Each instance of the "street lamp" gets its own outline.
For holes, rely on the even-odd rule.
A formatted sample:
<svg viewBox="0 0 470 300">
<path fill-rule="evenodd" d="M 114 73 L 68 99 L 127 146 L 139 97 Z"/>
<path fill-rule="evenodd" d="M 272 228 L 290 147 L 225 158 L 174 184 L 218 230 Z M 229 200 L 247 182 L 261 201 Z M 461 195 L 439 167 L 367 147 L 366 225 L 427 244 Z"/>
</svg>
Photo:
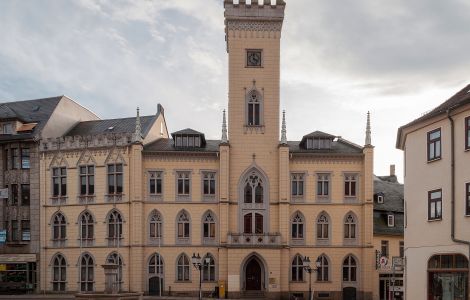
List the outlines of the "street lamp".
<svg viewBox="0 0 470 300">
<path fill-rule="evenodd" d="M 206 254 L 204 262 L 198 252 L 197 257 L 194 252 L 193 254 L 192 257 L 192 263 L 195 268 L 199 271 L 199 300 L 202 300 L 202 270 L 204 265 L 208 265 L 210 262 L 210 257 Z"/>
<path fill-rule="evenodd" d="M 310 265 L 311 262 L 309 257 L 305 256 L 302 260 L 302 264 L 304 269 L 308 274 L 309 272 L 309 300 L 313 300 L 312 287 L 311 278 L 312 280 L 312 274 L 313 272 L 317 272 L 318 270 L 321 266 L 321 263 L 318 259 L 315 264 L 316 268 L 312 268 Z"/>
</svg>

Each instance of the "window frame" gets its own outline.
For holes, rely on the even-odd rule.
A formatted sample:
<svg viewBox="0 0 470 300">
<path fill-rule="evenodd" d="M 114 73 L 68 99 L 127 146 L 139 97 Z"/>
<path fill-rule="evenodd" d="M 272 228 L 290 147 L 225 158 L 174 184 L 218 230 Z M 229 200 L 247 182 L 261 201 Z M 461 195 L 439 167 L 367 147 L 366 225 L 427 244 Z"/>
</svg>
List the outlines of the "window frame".
<svg viewBox="0 0 470 300">
<path fill-rule="evenodd" d="M 148 170 L 147 172 L 148 178 L 147 182 L 148 186 L 147 192 L 148 192 L 149 197 L 153 200 L 161 200 L 163 195 L 164 186 L 164 182 L 163 178 L 165 173 L 161 170 Z M 152 190 L 152 185 L 154 188 L 154 193 Z"/>
<path fill-rule="evenodd" d="M 108 163 L 106 165 L 107 185 L 106 192 L 108 196 L 122 196 L 124 193 L 124 164 L 122 163 Z M 120 171 L 118 170 L 118 166 L 120 166 Z M 119 183 L 121 188 L 119 192 L 119 190 Z M 109 167 L 113 167 L 112 171 Z M 119 177 L 120 179 L 121 182 L 119 182 Z M 113 198 L 116 199 L 116 197 Z M 110 184 L 112 183 L 113 185 Z"/>
<path fill-rule="evenodd" d="M 121 212 L 116 209 L 112 209 L 108 214 L 106 218 L 106 227 L 107 229 L 106 234 L 106 238 L 108 241 L 108 245 L 111 246 L 118 245 L 118 247 L 121 242 L 120 241 L 124 239 L 123 231 L 124 227 L 124 219 Z"/>
<path fill-rule="evenodd" d="M 175 229 L 176 244 L 190 244 L 191 242 L 191 238 L 192 234 L 191 229 L 191 224 L 192 224 L 190 215 L 186 210 L 182 210 L 177 214 L 176 219 L 176 231 Z M 183 215 L 186 216 L 186 220 L 181 219 Z M 180 223 L 181 225 L 181 229 L 182 231 L 180 233 Z"/>
<path fill-rule="evenodd" d="M 96 187 L 95 181 L 96 182 L 95 178 L 96 174 L 96 166 L 92 164 L 88 164 L 90 165 L 82 165 L 78 166 L 79 190 L 79 197 L 86 197 L 95 196 L 96 191 L 95 187 Z M 86 179 L 85 180 L 85 184 L 82 183 L 82 178 Z M 82 171 L 83 167 L 85 170 L 84 174 Z M 85 192 L 83 192 L 83 187 L 85 187 Z M 92 172 L 90 172 L 90 168 L 92 168 Z M 91 184 L 90 182 L 90 178 L 92 182 Z M 91 192 L 89 191 L 92 190 Z"/>
<path fill-rule="evenodd" d="M 404 257 L 404 249 L 405 251 L 404 245 L 404 241 L 402 240 L 400 241 L 399 242 L 399 255 L 400 257 Z"/>
<path fill-rule="evenodd" d="M 305 218 L 303 215 L 300 211 L 296 211 L 292 216 L 290 220 L 290 236 L 292 243 L 292 244 L 296 244 L 296 245 L 305 243 L 305 238 L 306 234 L 305 233 L 306 229 L 305 222 Z"/>
<path fill-rule="evenodd" d="M 357 243 L 358 239 L 358 218 L 356 214 L 351 211 L 345 215 L 343 222 L 343 239 L 345 244 L 353 244 Z"/>
<path fill-rule="evenodd" d="M 177 170 L 175 173 L 175 190 L 176 200 L 179 201 L 190 201 L 192 192 L 192 172 L 189 170 Z M 182 193 L 180 193 L 180 181 L 182 181 L 182 185 L 181 188 Z M 187 177 L 180 177 L 183 175 L 187 175 Z M 187 185 L 186 183 L 187 180 Z"/>
<path fill-rule="evenodd" d="M 438 128 L 427 132 L 427 161 L 430 162 L 434 161 L 439 160 L 442 158 L 442 133 L 441 128 Z M 440 137 L 431 139 L 431 135 L 439 131 L 439 136 Z M 434 155 L 431 157 L 430 149 L 432 144 L 433 146 Z M 436 146 L 437 142 L 439 145 L 438 149 L 440 154 L 436 155 L 437 146 L 436 148 Z"/>
<path fill-rule="evenodd" d="M 470 150 L 470 116 L 469 116 L 465 118 L 465 143 L 464 141 L 465 146 L 465 150 Z"/>
<path fill-rule="evenodd" d="M 264 98 L 262 94 L 254 87 L 246 93 L 245 98 L 245 127 L 253 127 L 255 128 L 264 126 L 264 114 L 263 116 L 264 108 Z"/>
<path fill-rule="evenodd" d="M 218 191 L 218 175 L 216 171 L 210 170 L 203 170 L 205 171 L 201 171 L 201 195 L 203 200 L 206 201 L 213 201 L 216 199 Z M 208 189 L 209 193 L 206 193 L 206 180 L 208 183 Z M 213 192 L 212 194 L 211 184 L 213 182 Z M 211 177 L 206 177 L 208 176 L 213 176 Z"/>
<path fill-rule="evenodd" d="M 28 206 L 30 205 L 31 197 L 31 193 L 30 184 L 22 184 L 20 185 L 21 201 L 21 206 Z M 27 186 L 27 190 L 26 188 Z"/>
<path fill-rule="evenodd" d="M 63 166 L 59 166 L 57 167 L 53 167 L 51 171 L 52 177 L 52 196 L 50 196 L 54 199 L 65 199 L 67 196 L 67 167 Z M 56 194 L 56 189 L 55 187 L 57 184 L 57 192 Z M 65 180 L 65 183 L 63 183 L 63 180 Z"/>
<path fill-rule="evenodd" d="M 215 213 L 209 210 L 204 213 L 201 220 L 202 226 L 201 236 L 203 245 L 204 244 L 212 244 L 216 242 L 217 238 L 217 218 L 215 215 Z M 206 236 L 206 224 L 207 226 L 207 231 L 209 234 L 209 236 Z M 212 218 L 212 220 L 208 220 L 208 216 Z M 211 232 L 213 232 L 213 237 L 211 233 Z"/>
<path fill-rule="evenodd" d="M 358 278 L 357 276 L 359 272 L 358 271 L 358 267 L 359 265 L 356 258 L 351 254 L 349 254 L 343 259 L 342 266 L 342 282 L 347 282 L 351 283 L 353 282 L 357 282 Z M 345 270 L 347 270 L 347 275 L 345 278 Z M 345 264 L 345 263 L 347 259 L 347 264 Z"/>
<path fill-rule="evenodd" d="M 327 172 L 320 172 L 316 173 L 316 184 L 315 191 L 316 199 L 321 202 L 322 201 L 326 201 L 330 200 L 331 194 L 331 173 Z M 326 185 L 327 193 L 324 192 L 325 188 L 325 184 Z M 321 194 L 320 191 L 320 184 L 321 186 Z"/>
<path fill-rule="evenodd" d="M 385 257 L 384 256 L 388 258 L 390 255 L 390 244 L 388 240 L 381 240 L 381 257 Z"/>
<path fill-rule="evenodd" d="M 95 239 L 95 222 L 96 224 L 95 217 L 88 211 L 83 211 L 79 216 L 79 240 L 78 238 L 80 245 L 82 245 L 87 246 L 92 245 Z M 88 218 L 82 219 L 87 216 L 89 216 Z M 85 226 L 85 231 L 83 231 L 83 230 Z"/>
<path fill-rule="evenodd" d="M 320 262 L 319 266 L 317 269 L 317 277 L 316 281 L 319 282 L 329 282 L 330 280 L 330 264 L 329 259 L 325 254 L 321 254 L 317 259 L 316 262 Z"/>
<path fill-rule="evenodd" d="M 20 149 L 20 165 L 21 169 L 30 169 L 30 149 L 29 147 L 25 147 Z"/>
<path fill-rule="evenodd" d="M 304 200 L 306 187 L 305 172 L 292 172 L 290 178 L 290 192 L 291 198 L 293 201 L 297 201 Z"/>
<path fill-rule="evenodd" d="M 16 184 L 10 184 L 10 190 L 11 188 L 10 195 L 10 206 L 18 206 L 19 202 L 20 195 L 19 194 L 19 185 L 15 183 Z"/>
<path fill-rule="evenodd" d="M 303 260 L 301 255 L 297 253 L 291 261 L 290 268 L 291 272 L 290 277 L 290 282 L 305 282 L 304 273 Z"/>
<path fill-rule="evenodd" d="M 322 245 L 329 245 L 329 244 L 331 240 L 331 227 L 332 229 L 331 219 L 329 215 L 324 211 L 319 214 L 318 215 L 315 222 L 315 237 L 317 244 Z M 320 220 L 323 216 L 326 220 L 326 222 L 323 222 Z M 326 226 L 326 230 L 325 232 L 325 228 Z M 326 236 L 325 238 L 325 234 L 326 232 Z"/>
<path fill-rule="evenodd" d="M 443 208 L 442 203 L 442 189 L 436 189 L 434 190 L 428 191 L 428 221 L 437 221 L 442 220 L 442 216 L 443 212 L 442 213 Z M 431 213 L 432 213 L 431 209 L 433 201 L 434 202 L 436 203 L 435 210 L 435 217 L 431 217 Z M 437 193 L 435 192 L 440 192 L 440 196 L 439 198 L 431 199 L 433 193 Z M 437 206 L 438 202 L 440 205 L 440 214 L 439 216 L 437 215 L 438 209 L 437 211 Z"/>
<path fill-rule="evenodd" d="M 343 174 L 344 178 L 343 183 L 343 194 L 345 199 L 348 200 L 354 200 L 358 199 L 359 195 L 359 173 L 355 172 L 356 173 L 345 173 Z"/>
<path fill-rule="evenodd" d="M 465 212 L 466 210 L 466 216 L 470 216 L 470 182 L 466 182 L 468 183 L 465 183 L 465 199 L 466 207 Z"/>
<path fill-rule="evenodd" d="M 395 216 L 392 214 L 387 214 L 387 223 L 388 227 L 395 227 Z"/>
<path fill-rule="evenodd" d="M 175 281 L 178 282 L 191 282 L 191 262 L 189 258 L 185 253 L 181 253 L 177 258 L 176 263 L 176 268 L 175 277 L 176 275 Z M 181 258 L 182 259 L 183 259 L 182 263 L 180 263 Z M 181 277 L 180 275 L 180 271 L 182 271 Z"/>
<path fill-rule="evenodd" d="M 207 253 L 203 258 L 202 263 L 202 271 L 201 269 L 202 275 L 201 273 L 202 278 L 202 282 L 216 282 L 217 278 L 217 274 L 216 269 L 217 271 L 217 265 L 214 257 L 211 253 Z M 210 258 L 212 260 L 208 263 L 206 263 L 206 258 Z"/>
<path fill-rule="evenodd" d="M 12 147 L 11 149 L 10 147 L 11 161 L 11 169 L 18 170 L 16 169 L 21 169 L 21 165 L 20 164 L 21 160 L 20 153 L 20 148 L 18 147 Z"/>
<path fill-rule="evenodd" d="M 58 212 L 53 215 L 51 222 L 52 231 L 51 234 L 51 240 L 54 242 L 62 242 L 66 240 L 67 238 L 67 220 L 65 216 L 62 212 Z"/>
<path fill-rule="evenodd" d="M 67 262 L 65 258 L 61 253 L 57 253 L 54 257 L 53 259 L 52 266 L 52 278 L 51 276 L 52 291 L 57 292 L 63 292 L 67 291 Z M 57 276 L 56 275 L 56 271 L 57 273 L 58 271 Z"/>
<path fill-rule="evenodd" d="M 95 261 L 91 254 L 87 253 L 83 253 L 79 258 L 79 270 L 78 283 L 80 292 L 87 293 L 94 292 L 95 288 Z M 85 276 L 81 275 L 85 268 Z M 85 259 L 86 263 L 87 264 L 83 265 L 83 261 Z M 84 285 L 87 288 L 83 289 Z M 82 279 L 85 278 L 85 280 Z"/>
<path fill-rule="evenodd" d="M 161 246 L 163 235 L 163 217 L 161 213 L 157 210 L 155 209 L 156 210 L 152 210 L 149 216 L 148 223 L 148 237 L 152 244 L 153 243 L 157 243 Z M 154 236 L 152 236 L 152 231 L 154 232 Z M 152 229 L 153 226 L 153 231 Z"/>
</svg>

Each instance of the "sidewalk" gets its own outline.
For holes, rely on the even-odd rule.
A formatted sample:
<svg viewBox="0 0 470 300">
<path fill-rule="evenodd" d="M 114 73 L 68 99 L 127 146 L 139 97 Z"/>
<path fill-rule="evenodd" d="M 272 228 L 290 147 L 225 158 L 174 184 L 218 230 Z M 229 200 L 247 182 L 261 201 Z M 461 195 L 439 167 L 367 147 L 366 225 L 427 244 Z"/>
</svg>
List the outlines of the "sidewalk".
<svg viewBox="0 0 470 300">
<path fill-rule="evenodd" d="M 0 295 L 0 300 L 7 299 L 19 300 L 40 299 L 75 299 L 74 294 L 25 294 L 21 295 Z M 198 297 L 176 297 L 164 296 L 160 297 L 154 296 L 143 296 L 142 299 L 145 300 L 157 300 L 166 299 L 171 300 L 169 299 L 181 300 L 198 299 Z M 222 300 L 219 298 L 202 298 L 205 300 Z M 248 300 L 250 299 L 244 298 L 244 300 Z"/>
</svg>

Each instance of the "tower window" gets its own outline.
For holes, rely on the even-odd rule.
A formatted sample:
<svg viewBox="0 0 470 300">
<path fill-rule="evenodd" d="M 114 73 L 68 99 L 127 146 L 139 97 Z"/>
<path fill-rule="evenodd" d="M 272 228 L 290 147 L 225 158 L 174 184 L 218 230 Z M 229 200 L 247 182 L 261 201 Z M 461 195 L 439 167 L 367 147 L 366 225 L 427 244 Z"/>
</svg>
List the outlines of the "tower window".
<svg viewBox="0 0 470 300">
<path fill-rule="evenodd" d="M 250 126 L 257 126 L 261 125 L 262 121 L 261 119 L 262 109 L 262 102 L 261 95 L 256 90 L 252 90 L 247 96 L 247 125 Z"/>
</svg>

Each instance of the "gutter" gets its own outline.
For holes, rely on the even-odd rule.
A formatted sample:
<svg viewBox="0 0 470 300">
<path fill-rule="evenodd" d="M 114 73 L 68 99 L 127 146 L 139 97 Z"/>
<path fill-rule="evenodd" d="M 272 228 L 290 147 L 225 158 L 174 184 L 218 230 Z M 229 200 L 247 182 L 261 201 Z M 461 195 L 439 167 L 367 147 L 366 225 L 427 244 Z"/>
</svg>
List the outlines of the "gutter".
<svg viewBox="0 0 470 300">
<path fill-rule="evenodd" d="M 452 108 L 447 109 L 447 118 L 449 119 L 451 127 L 451 238 L 453 242 L 467 245 L 469 246 L 469 250 L 468 257 L 470 261 L 470 241 L 461 240 L 455 237 L 455 149 L 454 126 L 454 121 L 450 114 Z M 470 281 L 470 276 L 469 279 Z"/>
</svg>

